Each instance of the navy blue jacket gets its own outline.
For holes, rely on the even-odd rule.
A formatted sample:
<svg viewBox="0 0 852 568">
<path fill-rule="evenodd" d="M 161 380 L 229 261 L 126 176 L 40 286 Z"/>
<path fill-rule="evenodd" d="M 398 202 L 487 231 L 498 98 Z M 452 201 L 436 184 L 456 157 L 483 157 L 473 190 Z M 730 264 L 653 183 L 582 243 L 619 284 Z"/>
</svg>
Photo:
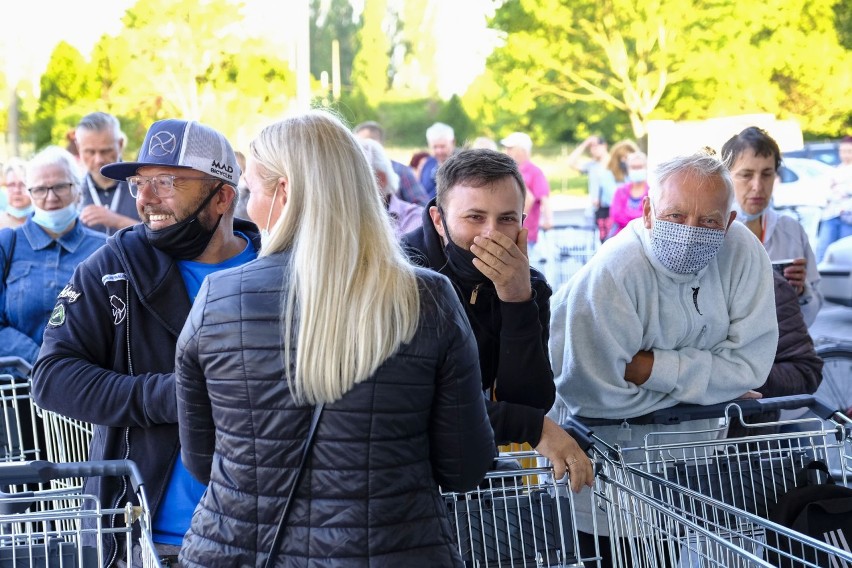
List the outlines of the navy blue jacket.
<svg viewBox="0 0 852 568">
<path fill-rule="evenodd" d="M 191 308 L 190 300 L 176 261 L 149 244 L 142 223 L 120 231 L 108 239 L 105 245 L 76 268 L 69 285 L 72 292 L 57 301 L 63 307 L 61 319 L 56 310 L 44 334 L 43 344 L 32 374 L 34 399 L 39 406 L 78 419 L 97 424 L 89 453 L 92 460 L 127 458 L 136 461 L 143 477 L 153 518 L 161 500 L 179 451 L 174 365 L 177 339 Z M 85 489 L 97 495 L 105 508 L 132 496 L 132 492 L 122 480 L 113 478 L 90 478 Z M 250 237 L 258 251 L 260 247 L 259 233 L 253 224 L 235 218 L 234 229 Z M 111 556 L 112 539 L 106 539 L 107 559 Z"/>
</svg>

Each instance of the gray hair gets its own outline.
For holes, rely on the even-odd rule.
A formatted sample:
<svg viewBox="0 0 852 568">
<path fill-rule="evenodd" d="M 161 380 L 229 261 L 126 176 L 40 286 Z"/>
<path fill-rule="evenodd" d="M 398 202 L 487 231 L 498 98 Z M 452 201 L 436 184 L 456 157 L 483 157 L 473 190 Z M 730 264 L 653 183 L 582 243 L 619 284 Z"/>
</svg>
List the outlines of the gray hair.
<svg viewBox="0 0 852 568">
<path fill-rule="evenodd" d="M 82 195 L 81 189 L 82 177 L 75 158 L 70 152 L 58 146 L 53 145 L 46 147 L 28 161 L 26 167 L 26 177 L 28 185 L 40 169 L 51 167 L 58 167 L 64 170 L 69 179 L 74 185 L 73 191 L 79 200 Z"/>
<path fill-rule="evenodd" d="M 10 173 L 16 173 L 22 180 L 26 180 L 26 161 L 19 157 L 11 157 L 3 166 L 2 173 L 4 178 Z"/>
<path fill-rule="evenodd" d="M 710 178 L 719 178 L 723 183 L 726 190 L 726 200 L 727 206 L 726 213 L 730 213 L 734 195 L 733 183 L 729 171 L 724 162 L 704 152 L 701 152 L 686 156 L 679 156 L 659 164 L 654 170 L 649 185 L 649 197 L 652 204 L 656 207 L 662 194 L 662 186 L 674 175 L 683 172 L 689 172 L 698 178 L 699 183 Z"/>
<path fill-rule="evenodd" d="M 116 140 L 126 140 L 126 136 L 121 129 L 120 124 L 117 118 L 110 114 L 102 112 L 93 112 L 81 118 L 76 127 L 76 131 L 82 130 L 100 132 L 108 130 L 112 130 Z"/>
<path fill-rule="evenodd" d="M 358 139 L 367 160 L 375 173 L 382 173 L 386 179 L 385 186 L 380 188 L 382 195 L 389 195 L 397 193 L 399 186 L 399 177 L 394 171 L 390 160 L 381 144 L 372 139 Z"/>
<path fill-rule="evenodd" d="M 445 123 L 437 122 L 426 130 L 426 134 L 427 142 L 431 143 L 440 140 L 446 140 L 451 141 L 455 139 L 453 128 Z"/>
</svg>

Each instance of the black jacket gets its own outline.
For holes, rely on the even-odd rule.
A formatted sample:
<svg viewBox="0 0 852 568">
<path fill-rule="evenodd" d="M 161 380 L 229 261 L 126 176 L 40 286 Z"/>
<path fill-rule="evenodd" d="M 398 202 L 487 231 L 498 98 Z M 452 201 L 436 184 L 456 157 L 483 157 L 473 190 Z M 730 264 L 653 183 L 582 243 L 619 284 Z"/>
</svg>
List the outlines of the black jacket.
<svg viewBox="0 0 852 568">
<path fill-rule="evenodd" d="M 174 375 L 174 357 L 177 340 L 191 306 L 183 279 L 175 260 L 149 244 L 142 223 L 122 230 L 106 240 L 107 244 L 78 266 L 69 284 L 72 293 L 58 300 L 63 307 L 64 318 L 52 318 L 45 331 L 43 344 L 32 374 L 34 399 L 39 406 L 96 425 L 90 451 L 91 460 L 129 458 L 137 463 L 143 478 L 153 518 L 161 500 L 179 451 L 179 444 Z M 114 478 L 89 478 L 85 489 L 98 496 L 103 507 L 111 507 L 119 500 L 132 497 L 133 493 L 123 480 Z M 256 249 L 260 249 L 259 233 L 253 224 L 235 218 L 234 229 L 250 236 Z M 114 541 L 106 538 L 106 559 L 111 558 Z"/>
<path fill-rule="evenodd" d="M 494 458 L 493 436 L 482 400 L 475 347 L 468 324 L 446 278 L 419 268 L 417 275 L 421 291 L 420 317 L 417 334 L 367 378 L 324 409 L 309 460 L 286 527 L 276 566 L 385 566 L 402 567 L 461 566 L 445 504 L 436 486 L 453 491 L 471 490 L 482 478 Z M 284 502 L 294 481 L 313 409 L 295 404 L 285 377 L 280 303 L 289 253 L 277 253 L 231 270 L 211 275 L 200 291 L 177 346 L 176 379 L 183 462 L 192 475 L 209 484 L 181 550 L 181 566 L 262 566 L 267 559 Z"/>
<path fill-rule="evenodd" d="M 472 304 L 473 287 L 461 282 L 447 264 L 443 243 L 429 216 L 429 207 L 435 205 L 434 198 L 424 210 L 422 226 L 403 237 L 403 243 L 409 256 L 415 264 L 433 269 L 449 278 L 467 314 L 478 345 L 483 390 L 491 396 L 498 401 L 488 403 L 488 411 L 498 444 L 527 442 L 534 446 L 539 442 L 545 413 L 551 408 L 555 399 L 555 388 L 548 349 L 550 310 L 549 302 L 552 291 L 541 273 L 531 267 L 530 274 L 533 296 L 528 302 L 508 303 L 500 301 L 493 284 L 484 277 Z"/>
<path fill-rule="evenodd" d="M 817 354 L 799 305 L 797 293 L 780 273 L 773 271 L 779 338 L 775 358 L 766 383 L 757 389 L 765 398 L 778 397 L 800 394 L 814 394 L 822 381 L 823 360 Z M 749 435 L 764 435 L 778 432 L 778 427 L 744 428 L 738 418 L 733 418 L 729 426 L 728 437 L 739 437 Z M 746 419 L 747 424 L 766 423 L 778 421 L 779 411 L 773 411 L 752 416 Z"/>
</svg>

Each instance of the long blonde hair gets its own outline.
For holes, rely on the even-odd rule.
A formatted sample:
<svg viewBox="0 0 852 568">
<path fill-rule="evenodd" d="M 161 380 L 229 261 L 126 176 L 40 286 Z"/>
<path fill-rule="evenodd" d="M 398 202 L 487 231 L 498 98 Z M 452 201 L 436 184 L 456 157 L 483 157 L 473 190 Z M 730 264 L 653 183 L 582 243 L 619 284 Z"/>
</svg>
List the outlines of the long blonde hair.
<svg viewBox="0 0 852 568">
<path fill-rule="evenodd" d="M 283 277 L 290 282 L 282 296 L 283 351 L 287 378 L 296 401 L 312 403 L 337 401 L 357 383 L 369 378 L 382 363 L 413 337 L 418 324 L 420 299 L 414 272 L 395 237 L 372 171 L 356 139 L 337 117 L 325 111 L 313 110 L 269 124 L 250 144 L 251 155 L 259 164 L 265 190 L 269 191 L 281 176 L 287 180 L 287 202 L 260 255 L 291 250 L 291 262 Z M 295 372 L 291 371 L 288 354 L 292 352 L 295 337 Z"/>
</svg>

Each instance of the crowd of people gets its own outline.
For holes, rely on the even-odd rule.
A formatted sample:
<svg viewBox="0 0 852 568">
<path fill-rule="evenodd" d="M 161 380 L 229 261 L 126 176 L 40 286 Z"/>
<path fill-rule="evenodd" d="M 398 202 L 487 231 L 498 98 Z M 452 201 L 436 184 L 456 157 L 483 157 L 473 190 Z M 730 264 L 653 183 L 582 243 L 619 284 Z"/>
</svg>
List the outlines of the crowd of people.
<svg viewBox="0 0 852 568">
<path fill-rule="evenodd" d="M 603 247 L 557 292 L 530 262 L 540 230 L 553 226 L 547 178 L 531 160 L 533 140 L 523 131 L 458 149 L 452 127 L 437 122 L 424 133 L 429 150 L 404 164 L 388 158 L 382 125 L 369 121 L 350 128 L 329 111 L 312 110 L 269 123 L 242 154 L 217 129 L 177 117 L 150 124 L 136 161 L 122 161 L 125 138 L 115 117 L 99 111 L 83 117 L 74 132 L 80 160 L 52 145 L 29 160 L 9 160 L 2 172 L 8 200 L 0 233 L 0 355 L 17 355 L 32 363 L 32 395 L 39 406 L 95 425 L 90 459 L 132 459 L 139 465 L 147 487 L 157 551 L 172 566 L 303 565 L 320 556 L 341 565 L 462 566 L 439 490 L 468 491 L 481 482 L 502 444 L 527 443 L 577 492 L 588 491 L 594 477 L 592 461 L 564 425 L 568 417 L 629 418 L 681 403 L 709 404 L 739 398 L 815 392 L 823 368 L 807 329 L 822 305 L 814 254 L 800 226 L 769 207 L 781 151 L 767 132 L 753 127 L 734 134 L 716 155 L 703 151 L 670 159 L 649 170 L 647 156 L 630 140 L 609 147 L 603 137 L 589 137 L 568 159 L 587 175 Z M 134 497 L 122 480 L 89 478 L 86 489 L 110 506 Z M 104 564 L 117 566 L 142 552 L 107 536 Z M 593 547 L 594 510 L 580 511 L 585 547 Z M 595 433 L 613 441 L 618 432 L 605 426 Z M 108 527 L 124 522 L 115 516 L 103 520 Z M 680 428 L 703 429 L 707 424 L 683 423 Z"/>
</svg>

